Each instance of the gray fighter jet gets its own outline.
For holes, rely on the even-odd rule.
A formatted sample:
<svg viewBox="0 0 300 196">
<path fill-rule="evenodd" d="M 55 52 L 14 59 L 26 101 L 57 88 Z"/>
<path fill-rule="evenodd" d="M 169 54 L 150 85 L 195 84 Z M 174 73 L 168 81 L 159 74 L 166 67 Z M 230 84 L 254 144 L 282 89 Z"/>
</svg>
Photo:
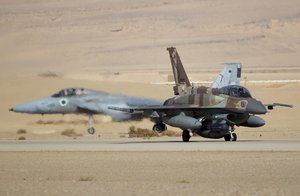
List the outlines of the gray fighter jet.
<svg viewBox="0 0 300 196">
<path fill-rule="evenodd" d="M 108 108 L 108 106 L 123 107 L 143 107 L 157 105 L 162 105 L 162 102 L 157 100 L 149 99 L 138 97 L 127 96 L 119 94 L 113 94 L 81 88 L 68 88 L 59 91 L 51 96 L 17 105 L 9 110 L 11 111 L 20 113 L 39 114 L 85 114 L 89 116 L 88 125 L 88 133 L 94 134 L 95 130 L 93 126 L 94 122 L 93 115 L 98 114 L 103 114 L 111 116 L 113 121 L 139 120 L 144 117 L 142 112 L 126 113 L 119 111 L 113 110 Z"/>
</svg>

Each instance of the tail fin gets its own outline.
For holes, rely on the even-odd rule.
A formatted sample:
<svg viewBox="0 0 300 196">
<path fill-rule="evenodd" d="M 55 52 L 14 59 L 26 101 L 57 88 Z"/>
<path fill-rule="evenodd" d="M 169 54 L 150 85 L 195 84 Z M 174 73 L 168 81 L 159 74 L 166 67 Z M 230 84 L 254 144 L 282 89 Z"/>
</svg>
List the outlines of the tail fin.
<svg viewBox="0 0 300 196">
<path fill-rule="evenodd" d="M 188 78 L 182 63 L 175 47 L 170 47 L 166 49 L 169 51 L 171 63 L 172 66 L 175 83 L 176 86 L 174 86 L 174 94 L 176 95 L 183 94 L 187 93 L 185 91 L 186 87 L 191 87 L 191 84 Z"/>
<path fill-rule="evenodd" d="M 240 85 L 240 83 L 242 64 L 240 63 L 225 63 L 225 67 L 224 68 L 213 82 L 211 86 L 213 88 L 221 88 L 225 86 L 232 85 Z"/>
</svg>

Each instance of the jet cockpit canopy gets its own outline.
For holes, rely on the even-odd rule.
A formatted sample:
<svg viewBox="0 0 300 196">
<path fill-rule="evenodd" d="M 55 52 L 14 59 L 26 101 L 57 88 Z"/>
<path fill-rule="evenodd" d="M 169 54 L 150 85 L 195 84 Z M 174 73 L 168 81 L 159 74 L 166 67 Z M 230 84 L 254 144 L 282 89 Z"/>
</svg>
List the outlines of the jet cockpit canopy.
<svg viewBox="0 0 300 196">
<path fill-rule="evenodd" d="M 63 97 L 78 96 L 87 94 L 88 93 L 84 90 L 86 89 L 80 88 L 65 88 L 67 89 L 63 89 L 51 96 L 54 97 Z"/>
<path fill-rule="evenodd" d="M 223 94 L 234 97 L 250 98 L 252 97 L 249 90 L 242 86 L 236 85 L 230 85 L 228 86 L 223 87 L 220 89 L 220 93 Z"/>
</svg>

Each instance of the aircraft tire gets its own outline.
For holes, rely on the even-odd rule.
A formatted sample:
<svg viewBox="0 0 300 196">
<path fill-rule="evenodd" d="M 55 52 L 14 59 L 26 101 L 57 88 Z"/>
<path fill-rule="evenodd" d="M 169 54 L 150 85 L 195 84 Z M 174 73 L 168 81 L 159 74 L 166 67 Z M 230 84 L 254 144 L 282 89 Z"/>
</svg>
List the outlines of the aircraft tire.
<svg viewBox="0 0 300 196">
<path fill-rule="evenodd" d="M 153 131 L 154 131 L 158 133 L 163 133 L 161 132 L 166 131 L 167 127 L 165 124 L 161 123 L 157 124 L 156 123 L 153 127 Z"/>
<path fill-rule="evenodd" d="M 231 136 L 232 135 L 228 134 L 224 136 L 224 140 L 227 141 L 231 141 Z"/>
<path fill-rule="evenodd" d="M 88 133 L 92 135 L 95 133 L 95 129 L 92 127 L 90 128 L 88 128 Z"/>
<path fill-rule="evenodd" d="M 234 137 L 230 140 L 233 141 L 237 141 L 237 134 L 236 133 L 232 133 L 232 137 Z"/>
<path fill-rule="evenodd" d="M 224 138 L 225 141 L 236 141 L 237 140 L 237 136 L 236 133 L 232 133 L 232 138 L 230 134 L 225 135 Z"/>
<path fill-rule="evenodd" d="M 191 138 L 190 134 L 188 130 L 183 130 L 182 137 L 183 142 L 189 142 L 190 138 Z"/>
</svg>

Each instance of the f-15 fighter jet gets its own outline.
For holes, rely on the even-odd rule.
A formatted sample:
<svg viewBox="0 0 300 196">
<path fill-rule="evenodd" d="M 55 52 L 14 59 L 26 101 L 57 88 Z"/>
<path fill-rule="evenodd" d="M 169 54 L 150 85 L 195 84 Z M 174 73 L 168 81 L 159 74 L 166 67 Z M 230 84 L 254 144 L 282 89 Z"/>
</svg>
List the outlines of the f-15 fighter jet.
<svg viewBox="0 0 300 196">
<path fill-rule="evenodd" d="M 111 94 L 109 93 L 81 88 L 68 88 L 59 91 L 51 96 L 28 102 L 20 104 L 10 109 L 10 111 L 21 113 L 38 114 L 85 114 L 89 116 L 88 125 L 88 131 L 90 134 L 94 134 L 95 130 L 93 126 L 94 122 L 93 115 L 98 114 L 103 114 L 111 116 L 112 120 L 116 121 L 137 120 L 143 117 L 141 112 L 130 113 L 126 113 L 119 111 L 109 109 L 108 106 L 123 107 L 143 107 L 157 105 L 162 105 L 162 102 L 157 100 L 149 99 L 138 97 L 127 96 L 118 94 Z"/>
</svg>

